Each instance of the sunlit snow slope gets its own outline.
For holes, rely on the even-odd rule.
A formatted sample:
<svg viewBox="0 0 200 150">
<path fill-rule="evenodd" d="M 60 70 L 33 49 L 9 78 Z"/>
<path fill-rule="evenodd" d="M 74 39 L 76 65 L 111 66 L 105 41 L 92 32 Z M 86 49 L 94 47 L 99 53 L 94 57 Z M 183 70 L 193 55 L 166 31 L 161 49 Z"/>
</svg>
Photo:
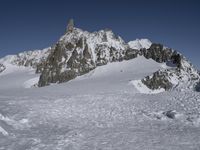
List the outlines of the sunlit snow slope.
<svg viewBox="0 0 200 150">
<path fill-rule="evenodd" d="M 0 74 L 0 149 L 5 150 L 103 150 L 184 150 L 192 150 L 200 148 L 200 121 L 199 117 L 200 109 L 200 94 L 189 89 L 182 90 L 178 88 L 171 91 L 153 94 L 149 93 L 142 93 L 135 87 L 133 83 L 151 74 L 159 69 L 166 68 L 166 65 L 158 63 L 150 59 L 146 59 L 142 56 L 131 60 L 111 63 L 98 67 L 89 73 L 79 77 L 66 83 L 58 84 L 40 88 L 34 86 L 39 79 L 39 75 L 36 75 L 31 68 L 8 66 L 6 71 Z"/>
</svg>

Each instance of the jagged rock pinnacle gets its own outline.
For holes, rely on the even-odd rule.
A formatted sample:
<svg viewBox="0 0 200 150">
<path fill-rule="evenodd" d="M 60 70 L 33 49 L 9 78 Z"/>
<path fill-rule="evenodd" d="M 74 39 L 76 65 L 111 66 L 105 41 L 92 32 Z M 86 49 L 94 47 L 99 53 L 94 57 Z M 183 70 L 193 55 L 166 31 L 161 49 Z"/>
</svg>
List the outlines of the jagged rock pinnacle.
<svg viewBox="0 0 200 150">
<path fill-rule="evenodd" d="M 67 26 L 67 32 L 72 32 L 74 28 L 74 20 L 72 19 L 70 19 Z"/>
</svg>

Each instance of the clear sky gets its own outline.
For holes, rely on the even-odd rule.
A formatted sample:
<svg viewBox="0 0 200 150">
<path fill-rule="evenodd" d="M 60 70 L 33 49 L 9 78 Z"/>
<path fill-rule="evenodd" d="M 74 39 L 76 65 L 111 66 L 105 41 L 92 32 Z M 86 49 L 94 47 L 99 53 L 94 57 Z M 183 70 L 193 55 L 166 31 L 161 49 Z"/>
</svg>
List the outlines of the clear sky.
<svg viewBox="0 0 200 150">
<path fill-rule="evenodd" d="M 77 27 L 90 31 L 94 31 L 106 28 L 110 28 L 117 34 L 121 36 L 126 42 L 139 38 L 147 38 L 156 43 L 161 43 L 177 50 L 184 54 L 193 64 L 200 68 L 200 51 L 199 47 L 200 41 L 199 35 L 200 35 L 200 0 L 0 0 L 0 58 L 8 54 L 14 54 L 25 50 L 40 49 L 51 46 L 58 40 L 60 36 L 64 34 L 67 22 L 71 18 L 73 18 Z"/>
</svg>

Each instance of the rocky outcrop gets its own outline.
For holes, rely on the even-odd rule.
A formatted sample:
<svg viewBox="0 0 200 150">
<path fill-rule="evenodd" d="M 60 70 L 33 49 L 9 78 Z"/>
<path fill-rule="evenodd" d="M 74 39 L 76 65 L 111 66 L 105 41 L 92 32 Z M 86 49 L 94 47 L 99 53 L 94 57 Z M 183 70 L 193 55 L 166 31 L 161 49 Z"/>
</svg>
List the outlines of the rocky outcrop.
<svg viewBox="0 0 200 150">
<path fill-rule="evenodd" d="M 73 19 L 70 19 L 68 23 L 66 32 L 72 32 L 74 28 L 74 23 Z"/>
<path fill-rule="evenodd" d="M 166 65 L 170 68 L 168 69 L 160 70 L 156 72 L 149 76 L 148 76 L 141 80 L 143 84 L 145 84 L 149 89 L 156 90 L 162 88 L 166 90 L 168 90 L 175 86 L 179 84 L 179 82 L 188 82 L 192 81 L 196 82 L 200 77 L 197 70 L 193 67 L 191 63 L 182 55 L 176 51 L 169 48 L 167 48 L 160 44 L 153 43 L 148 50 L 144 48 L 140 50 L 140 55 L 142 55 L 148 59 L 152 59 L 159 63 L 166 63 Z"/>
<path fill-rule="evenodd" d="M 177 112 L 173 110 L 168 110 L 170 111 L 163 112 L 163 116 L 164 114 L 167 118 L 171 119 L 175 119 L 177 114 Z"/>
<path fill-rule="evenodd" d="M 139 51 L 135 49 L 128 48 L 125 53 L 124 59 L 127 60 L 132 59 L 137 57 L 139 53 Z"/>
<path fill-rule="evenodd" d="M 172 74 L 170 74 L 168 70 L 164 71 L 158 71 L 154 73 L 153 74 L 153 75 L 145 77 L 146 78 L 142 79 L 142 83 L 144 84 L 150 89 L 154 90 L 163 88 L 163 89 L 167 90 L 171 89 L 173 85 L 170 80 L 170 76 L 172 76 Z"/>
<path fill-rule="evenodd" d="M 6 68 L 3 64 L 0 64 L 0 73 L 4 71 Z"/>
<path fill-rule="evenodd" d="M 175 51 L 174 51 L 171 56 L 171 57 L 168 61 L 173 62 L 171 63 L 176 64 L 172 67 L 171 65 L 169 69 L 160 70 L 154 73 L 153 74 L 153 75 L 148 76 L 143 79 L 142 78 L 142 83 L 146 85 L 149 88 L 153 90 L 159 89 L 162 88 L 166 90 L 168 90 L 175 86 L 177 86 L 181 83 L 190 83 L 196 85 L 196 88 L 194 89 L 198 90 L 198 83 L 197 85 L 195 84 L 199 81 L 200 77 L 197 70 L 193 67 L 191 63 L 189 63 L 187 59 L 180 54 L 179 54 Z"/>
<path fill-rule="evenodd" d="M 145 49 L 145 48 L 140 50 L 140 54 L 147 58 L 148 59 L 150 58 L 154 60 L 159 63 L 168 62 L 170 62 L 177 65 L 178 68 L 182 67 L 181 66 L 181 62 L 182 56 L 177 52 L 176 51 L 169 48 L 167 48 L 160 44 L 153 43 L 150 47 L 149 49 Z"/>
<path fill-rule="evenodd" d="M 196 83 L 195 87 L 195 91 L 200 92 L 200 81 Z"/>
</svg>

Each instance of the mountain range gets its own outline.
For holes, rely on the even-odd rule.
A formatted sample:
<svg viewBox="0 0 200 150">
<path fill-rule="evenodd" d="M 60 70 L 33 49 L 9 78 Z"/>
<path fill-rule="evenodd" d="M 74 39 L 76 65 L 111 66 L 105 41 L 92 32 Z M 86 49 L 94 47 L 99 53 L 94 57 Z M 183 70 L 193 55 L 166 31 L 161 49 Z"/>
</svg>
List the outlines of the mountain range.
<svg viewBox="0 0 200 150">
<path fill-rule="evenodd" d="M 136 83 L 136 86 L 142 84 L 152 90 L 168 90 L 181 84 L 190 82 L 193 86 L 194 89 L 200 78 L 198 71 L 193 66 L 184 56 L 175 50 L 164 46 L 161 44 L 153 43 L 147 39 L 137 39 L 127 43 L 119 36 L 115 35 L 112 31 L 107 29 L 96 32 L 90 33 L 81 29 L 74 27 L 74 21 L 70 20 L 65 33 L 58 41 L 56 44 L 48 48 L 42 50 L 26 51 L 15 55 L 7 56 L 1 59 L 0 60 L 0 72 L 6 71 L 9 65 L 14 65 L 18 66 L 31 67 L 37 71 L 34 72 L 41 74 L 38 82 L 35 86 L 41 87 L 49 85 L 52 83 L 59 83 L 66 82 L 89 72 L 99 66 L 105 65 L 109 63 L 125 61 L 136 58 L 139 56 L 143 56 L 147 59 L 152 59 L 157 62 L 166 64 L 166 68 L 155 72 L 151 75 L 147 76 Z"/>
<path fill-rule="evenodd" d="M 0 59 L 0 150 L 162 150 L 198 150 L 200 146 L 200 75 L 197 69 L 179 52 L 162 44 L 151 41 L 147 39 L 137 39 L 126 43 L 120 36 L 115 35 L 112 31 L 107 29 L 91 33 L 75 27 L 73 20 L 70 20 L 65 33 L 55 44 L 42 50 L 25 51 L 15 55 L 9 55 Z"/>
</svg>

